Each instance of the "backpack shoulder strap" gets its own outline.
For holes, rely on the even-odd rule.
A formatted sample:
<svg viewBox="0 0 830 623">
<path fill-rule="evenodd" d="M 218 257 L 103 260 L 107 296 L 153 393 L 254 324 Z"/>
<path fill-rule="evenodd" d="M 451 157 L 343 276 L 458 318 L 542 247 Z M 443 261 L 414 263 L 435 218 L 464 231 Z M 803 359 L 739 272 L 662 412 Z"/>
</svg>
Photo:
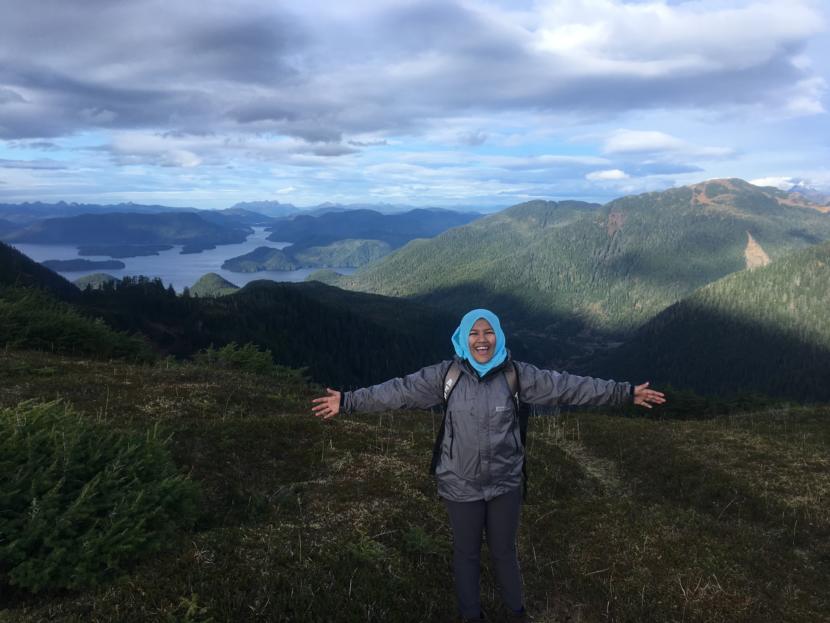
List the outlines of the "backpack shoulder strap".
<svg viewBox="0 0 830 623">
<path fill-rule="evenodd" d="M 433 453 L 430 468 L 430 474 L 435 474 L 440 457 L 442 444 L 445 432 L 448 403 L 449 398 L 459 379 L 462 372 L 458 361 L 453 360 L 444 377 L 443 392 L 443 415 L 441 423 L 433 448 Z"/>
<path fill-rule="evenodd" d="M 521 388 L 519 380 L 518 371 L 515 362 L 511 360 L 510 365 L 505 367 L 504 372 L 507 383 L 515 405 L 515 411 L 519 426 L 521 442 L 525 452 L 522 465 L 523 483 L 523 499 L 527 501 L 527 458 L 526 453 L 528 421 L 530 413 L 530 408 L 528 404 L 521 401 Z"/>
<path fill-rule="evenodd" d="M 459 363 L 457 360 L 453 360 L 444 377 L 443 394 L 443 398 L 444 408 L 446 409 L 449 398 L 457 383 L 462 371 Z"/>
<path fill-rule="evenodd" d="M 511 361 L 509 365 L 504 368 L 504 372 L 510 391 L 510 392 L 518 406 L 520 399 L 520 388 L 518 378 L 518 374 L 516 369 L 515 362 Z"/>
</svg>

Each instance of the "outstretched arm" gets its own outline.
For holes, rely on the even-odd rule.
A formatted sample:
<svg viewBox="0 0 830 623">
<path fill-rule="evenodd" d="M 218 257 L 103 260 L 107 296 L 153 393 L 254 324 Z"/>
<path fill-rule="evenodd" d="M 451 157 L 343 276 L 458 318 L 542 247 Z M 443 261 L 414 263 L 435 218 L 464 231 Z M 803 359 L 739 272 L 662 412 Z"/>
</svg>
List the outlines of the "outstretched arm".
<svg viewBox="0 0 830 623">
<path fill-rule="evenodd" d="M 327 387 L 327 395 L 313 400 L 314 406 L 312 410 L 315 415 L 324 419 L 329 419 L 341 411 L 350 412 L 359 411 L 366 412 L 405 408 L 424 409 L 440 404 L 443 399 L 443 379 L 451 362 L 447 361 L 435 365 L 426 367 L 412 374 L 399 378 L 392 379 L 381 384 L 342 393 Z"/>
<path fill-rule="evenodd" d="M 649 382 L 635 387 L 626 382 L 619 382 L 537 368 L 530 364 L 516 361 L 522 400 L 531 404 L 550 405 L 618 405 L 630 402 L 648 408 L 655 404 L 665 403 L 665 397 L 661 392 L 649 389 Z"/>
<path fill-rule="evenodd" d="M 524 362 L 516 362 L 522 401 L 532 404 L 545 405 L 590 405 L 623 404 L 632 400 L 631 384 L 577 375 L 540 368 Z"/>
</svg>

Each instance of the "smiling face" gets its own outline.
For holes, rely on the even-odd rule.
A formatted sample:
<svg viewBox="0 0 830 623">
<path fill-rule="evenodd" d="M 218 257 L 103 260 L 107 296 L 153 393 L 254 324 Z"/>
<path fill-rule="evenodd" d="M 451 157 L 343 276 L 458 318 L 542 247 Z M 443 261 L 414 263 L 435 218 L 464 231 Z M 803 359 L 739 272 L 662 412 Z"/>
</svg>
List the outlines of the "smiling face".
<svg viewBox="0 0 830 623">
<path fill-rule="evenodd" d="M 494 355 L 496 348 L 496 334 L 489 322 L 481 317 L 474 324 L 468 336 L 468 345 L 471 353 L 476 362 L 483 364 L 488 362 Z"/>
</svg>

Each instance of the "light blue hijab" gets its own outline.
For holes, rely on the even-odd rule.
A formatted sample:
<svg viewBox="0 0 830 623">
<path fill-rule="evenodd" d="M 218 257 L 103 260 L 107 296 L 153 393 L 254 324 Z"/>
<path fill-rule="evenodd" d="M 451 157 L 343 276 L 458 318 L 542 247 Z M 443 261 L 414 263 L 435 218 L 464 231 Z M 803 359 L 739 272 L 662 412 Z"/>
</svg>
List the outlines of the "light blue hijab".
<svg viewBox="0 0 830 623">
<path fill-rule="evenodd" d="M 483 376 L 490 370 L 504 362 L 507 357 L 506 339 L 497 316 L 489 310 L 483 309 L 474 309 L 464 315 L 451 340 L 458 357 L 466 360 L 478 372 L 479 376 Z M 473 326 L 478 319 L 485 319 L 492 327 L 496 335 L 495 351 L 493 357 L 487 362 L 483 364 L 476 361 L 469 349 L 468 336 Z"/>
</svg>

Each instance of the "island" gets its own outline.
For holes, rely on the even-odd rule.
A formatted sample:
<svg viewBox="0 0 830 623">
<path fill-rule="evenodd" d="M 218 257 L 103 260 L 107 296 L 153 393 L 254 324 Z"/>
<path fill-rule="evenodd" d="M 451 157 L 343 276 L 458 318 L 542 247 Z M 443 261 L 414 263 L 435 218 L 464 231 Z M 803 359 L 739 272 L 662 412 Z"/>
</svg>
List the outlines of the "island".
<svg viewBox="0 0 830 623">
<path fill-rule="evenodd" d="M 295 270 L 301 268 L 358 268 L 383 257 L 391 252 L 392 247 L 382 240 L 345 239 L 326 245 L 318 246 L 292 245 L 281 250 L 269 247 L 259 247 L 250 253 L 227 260 L 222 266 L 223 269 L 235 272 L 282 271 Z"/>
<path fill-rule="evenodd" d="M 71 260 L 48 260 L 41 262 L 42 265 L 56 272 L 76 272 L 100 269 L 104 270 L 123 269 L 127 265 L 119 260 L 105 260 L 97 261 L 82 259 L 73 259 Z"/>
<path fill-rule="evenodd" d="M 247 273 L 263 271 L 287 271 L 296 270 L 298 267 L 286 253 L 279 249 L 262 246 L 246 254 L 227 260 L 222 264 L 222 269 L 234 272 Z"/>
<path fill-rule="evenodd" d="M 174 246 L 165 244 L 153 245 L 143 245 L 125 244 L 123 245 L 84 245 L 78 247 L 78 255 L 83 256 L 108 256 L 112 258 L 127 258 L 158 255 L 162 251 L 170 250 Z"/>
</svg>

